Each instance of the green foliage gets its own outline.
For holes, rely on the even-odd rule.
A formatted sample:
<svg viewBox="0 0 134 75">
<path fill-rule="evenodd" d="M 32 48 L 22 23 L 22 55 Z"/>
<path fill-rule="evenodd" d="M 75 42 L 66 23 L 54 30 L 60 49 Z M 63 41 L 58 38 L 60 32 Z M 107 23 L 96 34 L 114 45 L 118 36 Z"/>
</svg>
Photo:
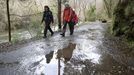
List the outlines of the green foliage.
<svg viewBox="0 0 134 75">
<path fill-rule="evenodd" d="M 31 18 L 30 29 L 31 27 L 30 31 L 31 29 L 35 34 L 36 32 L 36 36 L 41 36 L 42 33 L 41 32 L 43 28 L 44 28 L 41 24 L 42 15 L 40 13 L 39 15 L 33 16 Z"/>
<path fill-rule="evenodd" d="M 111 19 L 112 18 L 114 9 L 118 1 L 119 0 L 103 0 L 105 13 L 107 15 L 104 15 Z"/>
<path fill-rule="evenodd" d="M 96 19 L 96 11 L 95 13 L 96 9 L 96 6 L 95 5 L 91 5 L 89 10 L 87 11 L 87 15 L 86 19 L 89 21 L 95 21 Z"/>
<path fill-rule="evenodd" d="M 104 0 L 104 6 L 106 13 L 107 14 L 110 19 L 112 15 L 111 8 L 111 1 L 113 0 Z"/>
<path fill-rule="evenodd" d="M 19 34 L 13 34 L 12 37 L 11 41 L 12 39 L 12 43 L 15 43 L 20 40 L 23 40 L 21 39 Z"/>
<path fill-rule="evenodd" d="M 113 31 L 116 36 L 123 36 L 127 38 L 129 40 L 134 40 L 134 34 L 133 36 L 134 32 L 134 7 L 133 9 L 134 5 L 134 1 L 129 0 L 125 2 L 125 6 L 123 3 L 118 3 L 118 4 L 114 12 L 113 25 Z"/>
</svg>

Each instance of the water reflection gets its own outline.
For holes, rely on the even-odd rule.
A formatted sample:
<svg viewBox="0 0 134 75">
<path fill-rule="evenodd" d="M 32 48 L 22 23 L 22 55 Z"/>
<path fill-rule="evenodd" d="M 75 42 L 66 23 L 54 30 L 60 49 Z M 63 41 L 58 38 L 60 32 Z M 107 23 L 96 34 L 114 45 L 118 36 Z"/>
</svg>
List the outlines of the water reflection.
<svg viewBox="0 0 134 75">
<path fill-rule="evenodd" d="M 45 55 L 46 59 L 46 63 L 50 63 L 50 62 L 53 57 L 53 55 L 54 51 L 49 52 L 51 53 Z"/>
<path fill-rule="evenodd" d="M 44 60 L 40 62 L 40 67 L 36 68 L 37 70 L 35 71 L 40 72 L 42 73 L 40 74 L 49 75 L 63 75 L 64 73 L 64 69 L 66 65 L 65 65 L 69 60 L 70 62 L 71 57 L 72 59 L 73 52 L 76 46 L 76 44 L 70 43 L 69 42 L 68 46 L 63 48 L 64 49 L 59 49 L 58 51 L 54 50 L 56 51 L 51 51 L 51 52 L 45 55 L 45 57 L 40 57 L 43 58 L 44 58 Z M 38 74 L 40 75 L 39 72 Z"/>
<path fill-rule="evenodd" d="M 70 44 L 66 47 L 62 49 L 59 49 L 57 53 L 57 58 L 63 58 L 64 59 L 64 63 L 67 63 L 71 58 L 74 50 L 76 46 L 76 44 L 70 43 L 68 43 Z"/>
<path fill-rule="evenodd" d="M 62 49 L 59 49 L 57 53 L 58 63 L 58 75 L 62 74 L 61 73 L 60 71 L 61 69 L 61 61 L 63 57 L 64 61 L 63 59 L 64 63 L 66 63 L 72 58 L 73 50 L 75 49 L 76 45 L 77 44 L 69 43 L 70 44 L 66 47 Z M 62 71 L 63 71 L 63 70 L 62 69 Z"/>
</svg>

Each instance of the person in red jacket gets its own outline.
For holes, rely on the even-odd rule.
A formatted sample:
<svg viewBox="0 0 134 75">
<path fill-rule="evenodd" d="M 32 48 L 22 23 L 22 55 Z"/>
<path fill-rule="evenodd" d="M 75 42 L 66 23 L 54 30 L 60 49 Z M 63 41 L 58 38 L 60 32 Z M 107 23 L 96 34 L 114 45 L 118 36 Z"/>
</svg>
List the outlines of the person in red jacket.
<svg viewBox="0 0 134 75">
<path fill-rule="evenodd" d="M 72 9 L 69 5 L 70 4 L 65 4 L 65 7 L 63 15 L 63 25 L 64 23 L 62 34 L 61 34 L 64 38 L 65 35 L 67 23 L 69 25 L 70 33 L 70 35 L 73 35 L 74 26 L 71 21 L 72 19 L 73 10 Z"/>
</svg>

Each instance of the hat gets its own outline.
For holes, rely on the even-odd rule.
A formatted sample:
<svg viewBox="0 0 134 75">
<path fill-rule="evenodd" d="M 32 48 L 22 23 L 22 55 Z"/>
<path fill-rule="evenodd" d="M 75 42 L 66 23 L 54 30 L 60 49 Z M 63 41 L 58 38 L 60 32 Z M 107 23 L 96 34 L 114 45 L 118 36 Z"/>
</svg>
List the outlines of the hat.
<svg viewBox="0 0 134 75">
<path fill-rule="evenodd" d="M 65 7 L 69 7 L 69 3 L 67 1 L 65 4 Z"/>
</svg>

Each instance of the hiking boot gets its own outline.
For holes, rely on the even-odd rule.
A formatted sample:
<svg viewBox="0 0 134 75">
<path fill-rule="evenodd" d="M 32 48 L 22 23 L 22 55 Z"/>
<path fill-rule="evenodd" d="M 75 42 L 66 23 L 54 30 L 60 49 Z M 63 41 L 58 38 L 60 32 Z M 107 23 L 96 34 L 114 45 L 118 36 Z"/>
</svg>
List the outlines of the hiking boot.
<svg viewBox="0 0 134 75">
<path fill-rule="evenodd" d="M 51 36 L 55 35 L 54 34 L 54 33 L 55 32 L 51 33 Z"/>
<path fill-rule="evenodd" d="M 65 34 L 63 33 L 59 35 L 62 35 L 62 37 L 65 37 Z"/>
<path fill-rule="evenodd" d="M 73 35 L 73 33 L 70 33 L 70 35 Z"/>
<path fill-rule="evenodd" d="M 47 38 L 47 36 L 43 36 L 43 38 Z"/>
</svg>

